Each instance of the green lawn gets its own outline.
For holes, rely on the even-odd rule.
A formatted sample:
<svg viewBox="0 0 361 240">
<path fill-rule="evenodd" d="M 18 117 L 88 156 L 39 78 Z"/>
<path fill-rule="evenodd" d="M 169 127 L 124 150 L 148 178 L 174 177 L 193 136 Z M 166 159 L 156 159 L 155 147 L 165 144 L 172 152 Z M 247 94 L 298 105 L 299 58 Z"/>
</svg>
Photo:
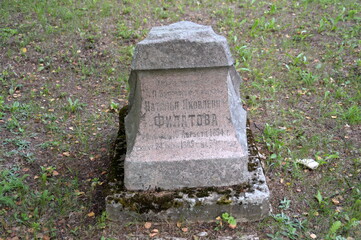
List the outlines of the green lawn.
<svg viewBox="0 0 361 240">
<path fill-rule="evenodd" d="M 0 239 L 124 239 L 128 236 L 148 236 L 154 228 L 159 230 L 156 236 L 176 236 L 191 239 L 213 239 L 217 236 L 240 236 L 244 234 L 253 234 L 265 239 L 361 239 L 361 2 L 357 0 L 284 0 L 264 1 L 250 0 L 206 1 L 184 0 L 152 1 L 80 0 L 1 0 L 0 6 Z M 104 205 L 104 191 L 109 163 L 109 150 L 118 127 L 118 110 L 127 103 L 128 86 L 127 81 L 130 71 L 130 65 L 135 44 L 145 38 L 151 27 L 173 23 L 186 20 L 205 25 L 211 25 L 217 33 L 227 37 L 238 71 L 244 80 L 240 89 L 263 160 L 264 168 L 272 195 L 273 214 L 258 223 L 238 224 L 235 230 L 219 223 L 173 223 L 154 224 L 147 230 L 142 222 L 126 222 L 124 227 L 114 226 L 106 220 Z M 315 170 L 308 170 L 294 161 L 305 158 L 315 159 L 321 166 Z M 198 232 L 208 232 L 208 237 L 197 237 Z"/>
</svg>

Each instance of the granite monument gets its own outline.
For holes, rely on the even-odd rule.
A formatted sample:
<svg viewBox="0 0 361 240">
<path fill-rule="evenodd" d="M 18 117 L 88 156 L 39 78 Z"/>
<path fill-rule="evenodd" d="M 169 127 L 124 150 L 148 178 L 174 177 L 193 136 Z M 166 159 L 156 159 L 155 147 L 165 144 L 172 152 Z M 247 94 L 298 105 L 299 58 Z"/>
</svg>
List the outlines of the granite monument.
<svg viewBox="0 0 361 240">
<path fill-rule="evenodd" d="M 120 117 L 120 142 L 124 142 L 124 124 L 126 134 L 126 155 L 119 154 L 124 171 L 124 179 L 121 183 L 121 190 L 114 189 L 106 199 L 106 206 L 109 218 L 116 221 L 127 221 L 133 218 L 156 221 L 185 219 L 191 221 L 206 221 L 213 220 L 223 212 L 229 212 L 240 221 L 255 221 L 267 216 L 270 210 L 269 192 L 255 146 L 250 139 L 251 135 L 246 125 L 246 112 L 242 106 L 239 90 L 241 79 L 234 67 L 234 63 L 226 39 L 215 33 L 211 27 L 184 21 L 165 26 L 152 28 L 147 38 L 136 45 L 129 81 L 130 87 L 128 114 L 123 122 Z M 125 143 L 119 149 L 125 148 Z"/>
</svg>

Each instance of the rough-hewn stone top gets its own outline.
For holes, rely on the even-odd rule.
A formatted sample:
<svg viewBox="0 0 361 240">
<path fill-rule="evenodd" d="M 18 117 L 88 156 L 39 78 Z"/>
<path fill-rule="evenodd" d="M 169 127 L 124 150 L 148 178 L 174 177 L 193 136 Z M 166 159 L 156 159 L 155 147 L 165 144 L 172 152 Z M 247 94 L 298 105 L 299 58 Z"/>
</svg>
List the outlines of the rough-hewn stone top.
<svg viewBox="0 0 361 240">
<path fill-rule="evenodd" d="M 206 67 L 229 66 L 233 65 L 233 60 L 227 42 L 226 38 L 215 33 L 211 27 L 197 24 L 187 21 L 182 21 L 166 26 L 152 28 L 148 36 L 144 40 L 137 44 L 132 64 L 132 70 L 139 70 L 166 69 L 189 68 L 201 68 Z"/>
</svg>

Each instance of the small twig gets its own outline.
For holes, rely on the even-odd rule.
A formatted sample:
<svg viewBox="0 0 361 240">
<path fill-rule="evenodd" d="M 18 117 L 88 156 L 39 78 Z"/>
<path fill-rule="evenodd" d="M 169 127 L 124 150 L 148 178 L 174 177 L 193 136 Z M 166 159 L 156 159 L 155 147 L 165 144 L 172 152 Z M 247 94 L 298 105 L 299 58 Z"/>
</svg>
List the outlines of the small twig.
<svg viewBox="0 0 361 240">
<path fill-rule="evenodd" d="M 258 127 L 256 123 L 253 123 L 255 127 L 256 128 L 261 132 L 263 132 L 263 130 Z"/>
</svg>

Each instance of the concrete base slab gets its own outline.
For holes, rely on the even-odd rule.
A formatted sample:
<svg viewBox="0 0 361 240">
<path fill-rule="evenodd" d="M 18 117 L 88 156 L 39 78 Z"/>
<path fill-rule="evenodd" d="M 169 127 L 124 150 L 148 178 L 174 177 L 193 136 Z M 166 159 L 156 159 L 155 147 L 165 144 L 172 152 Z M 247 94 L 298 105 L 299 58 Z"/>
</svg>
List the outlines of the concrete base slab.
<svg viewBox="0 0 361 240">
<path fill-rule="evenodd" d="M 254 177 L 255 181 L 252 185 L 246 186 L 234 186 L 226 188 L 186 189 L 179 191 L 141 192 L 133 192 L 125 191 L 107 196 L 106 201 L 106 209 L 109 219 L 125 223 L 136 220 L 141 221 L 177 221 L 181 220 L 194 222 L 197 221 L 213 221 L 224 212 L 228 212 L 240 222 L 244 222 L 260 220 L 269 215 L 270 209 L 269 200 L 270 196 L 261 167 L 254 171 Z"/>
<path fill-rule="evenodd" d="M 198 221 L 213 221 L 224 212 L 228 212 L 240 222 L 256 221 L 260 220 L 269 215 L 270 211 L 270 194 L 258 155 L 258 152 L 254 144 L 252 135 L 248 127 L 247 135 L 249 151 L 248 170 L 252 176 L 248 183 L 226 187 L 186 188 L 172 191 L 168 190 L 156 191 L 128 191 L 124 188 L 114 187 L 106 198 L 106 209 L 109 219 L 121 223 L 125 223 L 136 220 L 141 221 L 189 221 L 193 222 Z"/>
</svg>

